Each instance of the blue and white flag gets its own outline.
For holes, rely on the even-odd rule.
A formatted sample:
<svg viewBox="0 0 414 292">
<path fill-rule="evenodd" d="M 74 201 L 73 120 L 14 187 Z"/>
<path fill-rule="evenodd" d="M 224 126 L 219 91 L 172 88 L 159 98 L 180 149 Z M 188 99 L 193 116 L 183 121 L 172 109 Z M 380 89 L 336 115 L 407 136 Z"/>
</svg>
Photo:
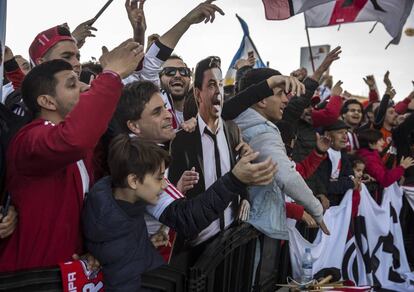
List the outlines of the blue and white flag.
<svg viewBox="0 0 414 292">
<path fill-rule="evenodd" d="M 242 27 L 244 34 L 240 46 L 233 59 L 226 74 L 225 79 L 225 85 L 232 85 L 235 83 L 236 71 L 234 67 L 236 63 L 239 59 L 248 59 L 249 52 L 253 52 L 255 59 L 256 57 L 256 62 L 253 68 L 261 68 L 266 67 L 259 54 L 250 36 L 248 26 L 246 22 L 236 14 L 236 18 L 237 17 Z"/>
</svg>

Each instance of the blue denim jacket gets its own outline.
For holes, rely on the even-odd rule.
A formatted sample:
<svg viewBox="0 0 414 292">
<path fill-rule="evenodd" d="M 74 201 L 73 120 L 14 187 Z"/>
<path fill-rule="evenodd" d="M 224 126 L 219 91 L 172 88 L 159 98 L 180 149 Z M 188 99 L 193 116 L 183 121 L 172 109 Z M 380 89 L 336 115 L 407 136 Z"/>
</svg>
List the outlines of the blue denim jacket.
<svg viewBox="0 0 414 292">
<path fill-rule="evenodd" d="M 250 108 L 237 117 L 235 121 L 241 129 L 243 138 L 254 150 L 261 152 L 257 160 L 262 161 L 270 156 L 274 162 L 278 164 L 278 170 L 273 181 L 269 185 L 263 186 L 253 186 L 249 188 L 249 192 L 251 201 L 251 207 L 249 223 L 269 237 L 277 239 L 288 239 L 288 235 L 286 223 L 285 199 L 284 194 L 286 194 L 293 198 L 296 202 L 304 206 L 307 211 L 319 222 L 322 220 L 322 214 L 323 210 L 320 203 L 306 184 L 302 177 L 296 170 L 296 165 L 287 156 L 285 147 L 277 127 L 254 110 Z"/>
</svg>

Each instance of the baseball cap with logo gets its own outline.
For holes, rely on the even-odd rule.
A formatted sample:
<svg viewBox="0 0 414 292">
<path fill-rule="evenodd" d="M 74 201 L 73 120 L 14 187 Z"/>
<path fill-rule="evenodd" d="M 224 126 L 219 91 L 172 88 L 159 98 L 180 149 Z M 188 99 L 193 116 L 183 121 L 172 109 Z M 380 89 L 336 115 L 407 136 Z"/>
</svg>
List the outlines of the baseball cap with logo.
<svg viewBox="0 0 414 292">
<path fill-rule="evenodd" d="M 50 49 L 59 42 L 67 40 L 75 42 L 75 41 L 70 32 L 67 26 L 63 25 L 60 25 L 53 27 L 42 32 L 37 35 L 30 46 L 29 51 L 30 59 L 33 64 L 37 64 L 38 59 L 42 58 L 47 52 Z"/>
</svg>

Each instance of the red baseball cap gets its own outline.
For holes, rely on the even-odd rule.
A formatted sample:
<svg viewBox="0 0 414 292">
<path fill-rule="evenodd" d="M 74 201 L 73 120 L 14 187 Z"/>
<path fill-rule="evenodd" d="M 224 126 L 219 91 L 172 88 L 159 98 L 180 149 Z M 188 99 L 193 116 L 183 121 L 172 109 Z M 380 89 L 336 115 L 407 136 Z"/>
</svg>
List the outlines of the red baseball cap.
<svg viewBox="0 0 414 292">
<path fill-rule="evenodd" d="M 30 58 L 33 64 L 37 64 L 38 59 L 42 58 L 46 53 L 52 47 L 59 42 L 67 40 L 75 42 L 74 38 L 72 37 L 70 32 L 68 28 L 64 25 L 59 25 L 54 27 L 53 27 L 42 32 L 37 35 L 30 46 L 29 51 Z"/>
</svg>

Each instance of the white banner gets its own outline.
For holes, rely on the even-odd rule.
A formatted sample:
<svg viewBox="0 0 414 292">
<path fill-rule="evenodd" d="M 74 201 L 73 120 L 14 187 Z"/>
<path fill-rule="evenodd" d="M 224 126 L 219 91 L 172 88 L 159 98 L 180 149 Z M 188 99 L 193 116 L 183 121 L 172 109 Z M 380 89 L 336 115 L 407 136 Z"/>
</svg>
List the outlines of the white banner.
<svg viewBox="0 0 414 292">
<path fill-rule="evenodd" d="M 312 58 L 311 58 L 309 47 L 301 47 L 300 56 L 300 67 L 303 67 L 307 69 L 308 73 L 308 75 L 312 75 L 313 71 L 312 64 L 312 60 L 313 59 L 315 70 L 320 66 L 330 50 L 330 45 L 322 45 L 318 46 L 311 46 L 312 54 Z"/>
<path fill-rule="evenodd" d="M 404 247 L 402 233 L 399 221 L 399 215 L 402 205 L 402 190 L 395 184 L 384 190 L 383 201 L 380 206 L 374 201 L 364 185 L 362 188 L 358 214 L 355 220 L 355 235 L 347 240 L 348 230 L 351 218 L 352 198 L 353 191 L 349 190 L 339 206 L 332 207 L 325 213 L 324 219 L 332 235 L 328 236 L 319 232 L 314 242 L 310 243 L 302 237 L 296 228 L 294 219 L 289 221 L 290 253 L 294 278 L 300 278 L 301 272 L 301 260 L 306 247 L 311 248 L 311 252 L 314 259 L 313 270 L 314 275 L 324 269 L 333 269 L 340 273 L 343 279 L 353 280 L 358 286 L 369 285 L 391 290 L 398 291 L 414 291 L 414 274 L 410 271 Z"/>
</svg>

